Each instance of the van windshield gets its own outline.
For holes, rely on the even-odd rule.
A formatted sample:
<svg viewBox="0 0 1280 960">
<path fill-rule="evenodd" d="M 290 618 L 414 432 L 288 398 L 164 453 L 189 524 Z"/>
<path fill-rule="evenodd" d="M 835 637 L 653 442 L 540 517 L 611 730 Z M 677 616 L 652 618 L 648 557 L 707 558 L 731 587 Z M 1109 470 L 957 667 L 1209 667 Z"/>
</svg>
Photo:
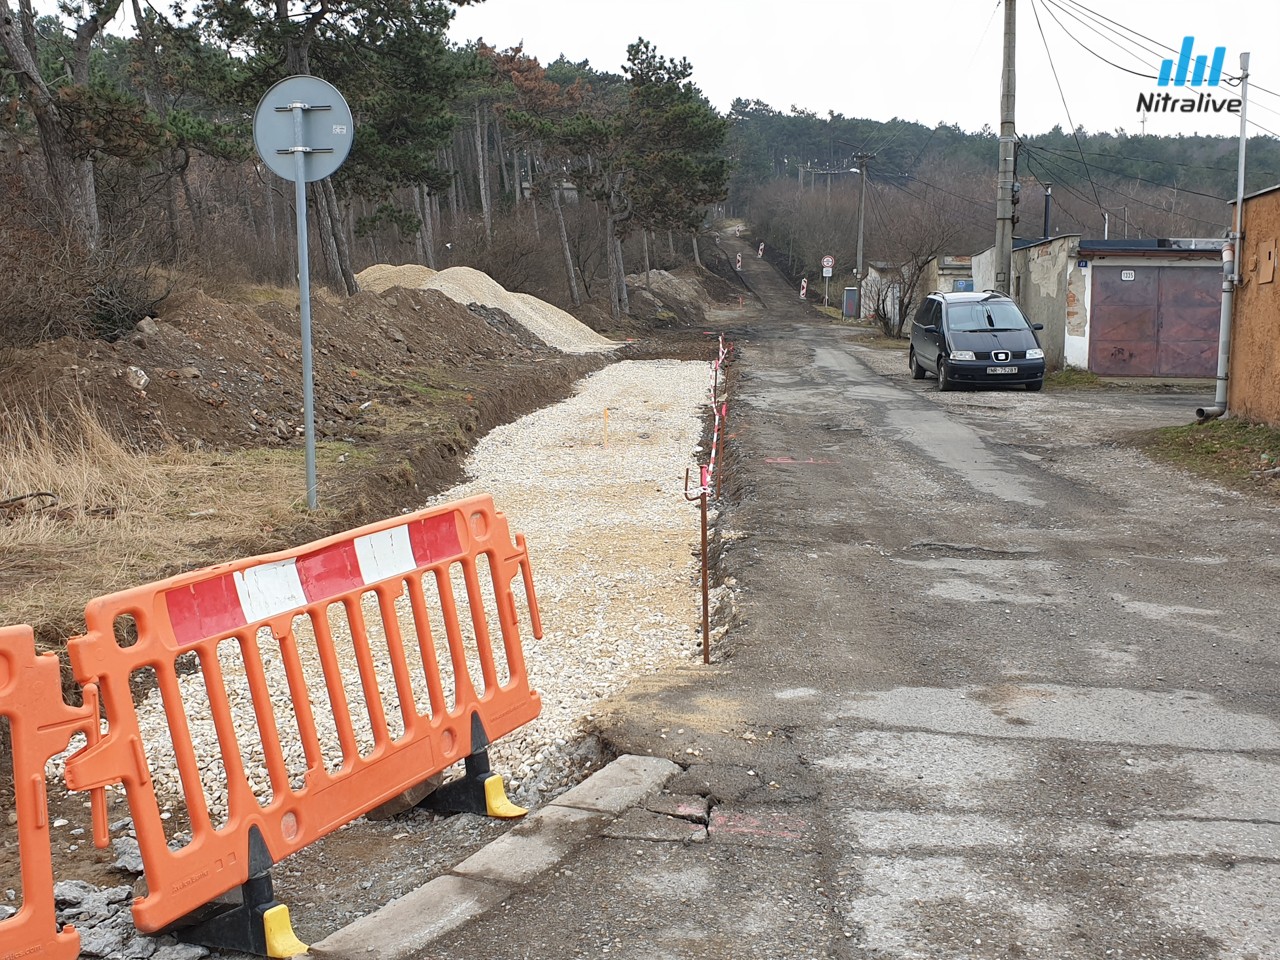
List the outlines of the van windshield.
<svg viewBox="0 0 1280 960">
<path fill-rule="evenodd" d="M 1029 324 L 1016 305 L 1008 301 L 979 301 L 970 303 L 955 303 L 949 305 L 947 322 L 950 330 L 964 332 L 1025 330 L 1029 328 Z"/>
</svg>

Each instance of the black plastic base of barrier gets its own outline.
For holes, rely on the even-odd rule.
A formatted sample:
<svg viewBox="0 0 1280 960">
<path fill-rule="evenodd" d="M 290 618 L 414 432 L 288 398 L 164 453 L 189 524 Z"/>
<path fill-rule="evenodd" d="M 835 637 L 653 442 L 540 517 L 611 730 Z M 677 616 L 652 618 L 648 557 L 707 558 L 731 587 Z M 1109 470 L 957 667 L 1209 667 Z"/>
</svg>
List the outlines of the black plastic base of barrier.
<svg viewBox="0 0 1280 960">
<path fill-rule="evenodd" d="M 214 902 L 201 909 L 205 918 L 172 932 L 182 941 L 212 948 L 235 950 L 264 957 L 269 956 L 265 920 L 266 911 L 281 906 L 274 898 L 271 876 L 269 872 L 260 876 L 251 877 L 239 890 L 244 901 L 238 904 Z"/>
<path fill-rule="evenodd" d="M 464 760 L 465 773 L 463 777 L 444 784 L 424 799 L 421 805 L 436 812 L 449 814 L 470 813 L 485 816 L 489 811 L 485 782 L 496 775 L 491 770 L 487 751 L 490 741 L 478 713 L 471 713 L 471 738 L 470 753 Z"/>
<path fill-rule="evenodd" d="M 426 798 L 422 804 L 428 809 L 441 813 L 471 813 L 484 816 L 490 813 L 486 789 L 486 781 L 499 775 L 491 771 L 486 749 L 465 758 L 465 775 L 441 786 Z"/>
<path fill-rule="evenodd" d="M 289 956 L 303 951 L 306 947 L 296 940 L 289 925 L 287 907 L 275 900 L 271 872 L 272 858 L 258 828 L 252 827 L 249 834 L 249 860 L 250 878 L 239 888 L 240 902 L 215 901 L 195 911 L 169 931 L 184 942 L 217 949 L 233 950 L 265 957 Z"/>
</svg>

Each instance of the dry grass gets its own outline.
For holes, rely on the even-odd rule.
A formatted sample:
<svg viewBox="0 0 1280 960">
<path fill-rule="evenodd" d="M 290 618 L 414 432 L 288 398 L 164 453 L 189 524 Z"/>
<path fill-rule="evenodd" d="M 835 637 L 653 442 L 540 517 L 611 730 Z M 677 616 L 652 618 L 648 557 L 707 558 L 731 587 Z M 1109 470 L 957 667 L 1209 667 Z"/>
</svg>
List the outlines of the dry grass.
<svg viewBox="0 0 1280 960">
<path fill-rule="evenodd" d="M 211 549 L 223 551 L 271 540 L 273 531 L 297 527 L 305 500 L 301 450 L 250 451 L 231 453 L 188 452 L 175 447 L 156 454 L 142 454 L 119 442 L 85 407 L 66 410 L 58 420 L 38 420 L 0 407 L 0 502 L 42 492 L 50 497 L 19 499 L 0 510 L 0 624 L 32 623 L 46 646 L 57 646 L 56 634 L 79 628 L 85 603 L 93 597 L 234 556 L 208 555 Z M 333 465 L 339 452 L 324 449 L 318 462 Z"/>
</svg>

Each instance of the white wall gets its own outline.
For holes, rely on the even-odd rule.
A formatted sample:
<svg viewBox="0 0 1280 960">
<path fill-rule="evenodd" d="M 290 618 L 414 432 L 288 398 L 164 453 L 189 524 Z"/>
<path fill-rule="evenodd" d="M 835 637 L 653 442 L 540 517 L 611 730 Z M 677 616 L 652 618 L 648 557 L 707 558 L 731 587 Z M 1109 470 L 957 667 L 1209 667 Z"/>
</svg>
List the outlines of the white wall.
<svg viewBox="0 0 1280 960">
<path fill-rule="evenodd" d="M 972 257 L 971 265 L 974 282 L 974 290 L 979 292 L 995 288 L 995 275 L 996 253 L 994 246 Z"/>
</svg>

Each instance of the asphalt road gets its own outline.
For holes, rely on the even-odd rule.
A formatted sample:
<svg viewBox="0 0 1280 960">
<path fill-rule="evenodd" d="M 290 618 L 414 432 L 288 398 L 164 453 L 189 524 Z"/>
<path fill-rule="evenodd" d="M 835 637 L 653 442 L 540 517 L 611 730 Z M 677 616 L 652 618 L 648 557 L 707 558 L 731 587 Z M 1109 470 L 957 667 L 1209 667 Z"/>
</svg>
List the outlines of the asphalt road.
<svg viewBox="0 0 1280 960">
<path fill-rule="evenodd" d="M 724 238 L 744 251 L 746 277 L 765 307 L 738 326 L 719 574 L 735 586 L 737 613 L 711 667 L 694 666 L 636 683 L 600 720 L 601 732 L 618 751 L 665 756 L 685 767 L 650 810 L 637 809 L 562 865 L 421 955 L 435 957 L 801 958 L 1270 958 L 1280 940 L 1280 632 L 1274 610 L 1280 566 L 1280 510 L 1155 465 L 1122 441 L 1129 430 L 1188 421 L 1202 397 L 1129 391 L 937 393 L 932 380 L 911 381 L 901 354 L 872 350 L 801 302 L 747 243 Z"/>
</svg>

